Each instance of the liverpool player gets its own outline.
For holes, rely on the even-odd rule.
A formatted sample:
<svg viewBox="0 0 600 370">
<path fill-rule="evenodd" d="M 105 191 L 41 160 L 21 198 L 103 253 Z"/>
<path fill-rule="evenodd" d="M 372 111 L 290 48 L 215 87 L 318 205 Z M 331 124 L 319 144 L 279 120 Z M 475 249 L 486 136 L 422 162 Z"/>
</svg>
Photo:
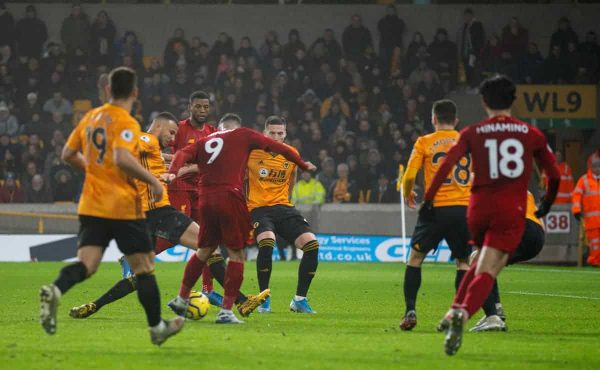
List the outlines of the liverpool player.
<svg viewBox="0 0 600 370">
<path fill-rule="evenodd" d="M 189 118 L 180 122 L 178 131 L 172 144 L 172 155 L 166 154 L 164 156 L 169 162 L 176 152 L 217 130 L 217 129 L 208 122 L 210 111 L 210 96 L 205 91 L 196 91 L 189 96 Z M 178 177 L 168 186 L 168 194 L 171 204 L 178 210 L 198 222 L 198 196 L 197 192 L 198 172 L 197 165 L 190 163 L 182 167 Z M 201 273 L 203 278 L 203 292 L 207 294 L 212 304 L 220 306 L 223 298 L 213 291 L 211 267 L 224 271 L 225 267 L 223 258 L 219 255 L 217 250 L 203 271 L 199 269 L 200 264 L 194 254 L 185 265 L 185 275 L 188 280 L 197 281 Z M 174 245 L 163 239 L 158 239 L 157 250 L 164 250 Z"/>
<path fill-rule="evenodd" d="M 556 196 L 560 177 L 554 156 L 548 146 L 544 135 L 536 128 L 511 116 L 511 107 L 516 97 L 516 88 L 513 82 L 505 76 L 494 76 L 484 81 L 480 88 L 484 108 L 489 118 L 462 130 L 458 142 L 450 149 L 445 160 L 433 180 L 425 196 L 425 200 L 418 215 L 426 220 L 436 221 L 436 215 L 433 205 L 435 195 L 450 171 L 465 154 L 470 153 L 473 163 L 474 181 L 468 211 L 468 223 L 471 235 L 477 246 L 482 246 L 478 261 L 472 265 L 463 280 L 455 296 L 452 306 L 440 324 L 445 331 L 445 352 L 449 355 L 455 354 L 461 346 L 464 324 L 481 306 L 492 290 L 495 278 L 505 265 L 520 243 L 525 227 L 525 216 L 528 184 L 534 157 L 549 176 L 548 190 L 535 216 L 542 217 L 548 213 Z"/>
<path fill-rule="evenodd" d="M 272 256 L 276 233 L 293 245 L 304 252 L 299 266 L 296 293 L 290 304 L 290 310 L 300 313 L 316 313 L 310 306 L 306 297 L 311 283 L 318 267 L 318 251 L 319 245 L 306 220 L 291 203 L 289 195 L 296 176 L 296 166 L 281 155 L 261 150 L 255 150 L 251 153 L 248 163 L 248 181 L 247 202 L 255 230 L 255 237 L 259 250 L 256 264 L 259 287 L 261 291 L 269 288 L 269 283 L 272 267 Z M 271 116 L 266 119 L 264 130 L 264 134 L 280 143 L 284 142 L 286 135 L 286 123 L 283 118 L 276 116 Z M 270 297 L 259 307 L 258 312 L 270 312 Z M 289 148 L 297 153 L 296 149 L 283 143 Z"/>
<path fill-rule="evenodd" d="M 231 309 L 238 295 L 243 278 L 244 255 L 243 250 L 245 243 L 252 228 L 243 190 L 243 185 L 248 159 L 252 150 L 259 149 L 270 152 L 282 154 L 286 159 L 305 169 L 314 170 L 315 166 L 302 160 L 297 153 L 288 147 L 247 128 L 240 128 L 241 120 L 237 115 L 229 114 L 222 119 L 233 125 L 234 128 L 214 133 L 179 151 L 171 164 L 170 173 L 176 174 L 185 163 L 192 161 L 198 165 L 199 172 L 199 206 L 200 232 L 197 255 L 200 262 L 204 265 L 217 246 L 223 244 L 227 248 L 229 257 L 225 279 L 225 290 L 222 308 L 217 317 L 216 323 L 243 323 L 236 318 Z M 184 305 L 190 292 L 180 292 L 178 300 Z"/>
<path fill-rule="evenodd" d="M 157 201 L 163 197 L 162 183 L 138 163 L 140 130 L 138 124 L 129 114 L 137 97 L 136 75 L 133 70 L 121 67 L 111 71 L 109 76 L 110 102 L 87 113 L 70 136 L 63 150 L 62 159 L 87 173 L 78 209 L 80 224 L 78 248 L 78 261 L 63 268 L 53 284 L 43 286 L 40 291 L 41 307 L 40 319 L 43 327 L 47 333 L 54 334 L 56 330 L 56 312 L 60 297 L 72 287 L 94 274 L 111 239 L 116 239 L 118 247 L 127 257 L 137 277 L 138 297 L 146 313 L 152 343 L 159 345 L 182 329 L 184 321 L 180 317 L 167 322 L 161 319 L 159 290 L 154 275 L 154 260 L 153 245 L 141 206 L 140 198 L 133 180 L 134 178 L 146 183 Z"/>
<path fill-rule="evenodd" d="M 186 215 L 176 210 L 170 203 L 168 198 L 156 199 L 146 183 L 137 180 L 136 184 L 142 199 L 142 205 L 152 235 L 156 238 L 162 238 L 173 244 L 180 244 L 194 250 L 197 249 L 199 226 Z M 176 175 L 167 174 L 165 162 L 162 157 L 161 152 L 172 140 L 178 129 L 177 121 L 173 115 L 166 111 L 157 115 L 147 132 L 140 136 L 140 161 L 143 167 L 156 177 L 163 181 L 163 189 L 166 194 L 166 183 Z M 74 318 L 86 318 L 99 311 L 102 307 L 122 298 L 136 290 L 137 282 L 136 276 L 132 275 L 121 280 L 99 298 L 93 302 L 74 307 L 70 311 L 70 316 Z M 242 316 L 248 317 L 268 296 L 268 290 L 256 296 L 252 295 L 246 296 L 240 293 L 236 302 L 238 310 Z M 222 286 L 225 272 L 224 266 L 222 272 L 214 275 Z M 185 310 L 176 313 L 181 316 L 185 316 Z M 160 254 L 163 250 L 156 249 L 155 253 Z"/>
<path fill-rule="evenodd" d="M 437 248 L 442 239 L 446 240 L 457 265 L 455 288 L 457 289 L 468 268 L 468 259 L 470 254 L 469 235 L 466 218 L 471 186 L 470 157 L 465 155 L 456 165 L 450 175 L 442 184 L 433 201 L 436 218 L 436 223 L 418 218 L 411 241 L 411 250 L 405 272 L 404 282 L 405 314 L 400 324 L 401 330 L 411 330 L 417 325 L 416 306 L 417 295 L 421 284 L 421 266 L 427 254 Z M 448 151 L 458 140 L 459 134 L 455 129 L 458 122 L 456 104 L 450 100 L 441 100 L 433 103 L 432 122 L 436 132 L 417 138 L 407 166 L 407 170 L 402 180 L 402 184 L 408 207 L 415 208 L 414 194 L 412 190 L 418 173 L 423 167 L 425 188 L 426 190 Z"/>
</svg>

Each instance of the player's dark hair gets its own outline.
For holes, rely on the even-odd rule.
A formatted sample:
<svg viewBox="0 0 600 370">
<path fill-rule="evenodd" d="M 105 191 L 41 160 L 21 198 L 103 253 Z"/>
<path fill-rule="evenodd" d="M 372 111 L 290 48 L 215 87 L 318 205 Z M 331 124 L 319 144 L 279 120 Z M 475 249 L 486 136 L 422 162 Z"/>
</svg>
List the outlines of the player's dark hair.
<svg viewBox="0 0 600 370">
<path fill-rule="evenodd" d="M 272 115 L 267 118 L 265 122 L 265 130 L 271 125 L 280 125 L 287 126 L 287 124 L 286 120 L 282 117 L 276 115 Z"/>
<path fill-rule="evenodd" d="M 136 73 L 133 69 L 126 67 L 119 67 L 112 70 L 109 74 L 109 80 L 110 90 L 112 98 L 116 100 L 129 98 L 132 94 L 136 85 L 137 81 L 137 77 Z"/>
<path fill-rule="evenodd" d="M 220 124 L 226 121 L 235 121 L 240 125 L 242 125 L 242 120 L 240 116 L 234 113 L 225 113 L 220 120 L 219 123 Z"/>
<path fill-rule="evenodd" d="M 491 77 L 484 80 L 479 87 L 480 93 L 486 106 L 493 110 L 504 110 L 510 108 L 516 98 L 516 86 L 512 80 L 503 75 L 497 75 L 492 77 Z"/>
<path fill-rule="evenodd" d="M 157 115 L 156 114 L 155 120 L 158 119 L 162 119 L 170 121 L 178 122 L 177 118 L 172 114 L 172 113 L 164 111 L 166 112 L 162 112 Z"/>
<path fill-rule="evenodd" d="M 191 105 L 193 101 L 199 99 L 205 99 L 210 100 L 210 95 L 204 91 L 199 90 L 192 93 L 189 98 L 189 102 Z"/>
<path fill-rule="evenodd" d="M 434 103 L 432 109 L 433 113 L 440 123 L 447 124 L 454 124 L 457 116 L 457 107 L 455 103 L 451 100 L 448 99 L 439 100 Z"/>
</svg>

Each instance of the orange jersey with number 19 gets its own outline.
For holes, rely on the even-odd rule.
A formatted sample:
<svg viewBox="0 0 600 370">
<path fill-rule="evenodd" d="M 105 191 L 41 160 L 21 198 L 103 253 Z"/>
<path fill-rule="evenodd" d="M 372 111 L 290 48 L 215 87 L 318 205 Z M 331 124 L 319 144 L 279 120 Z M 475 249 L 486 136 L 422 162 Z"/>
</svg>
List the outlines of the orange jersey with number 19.
<svg viewBox="0 0 600 370">
<path fill-rule="evenodd" d="M 78 214 L 103 218 L 121 220 L 140 219 L 144 218 L 140 199 L 134 180 L 117 167 L 113 160 L 114 150 L 118 148 L 122 148 L 129 151 L 137 158 L 139 157 L 139 146 L 138 142 L 140 134 L 139 124 L 122 108 L 109 103 L 88 112 L 71 134 L 66 144 L 71 150 L 82 152 L 86 162 L 86 174 L 83 189 L 78 208 Z"/>
<path fill-rule="evenodd" d="M 407 167 L 417 170 L 423 169 L 424 173 L 425 189 L 428 189 L 432 180 L 450 148 L 456 143 L 460 135 L 456 130 L 441 130 L 433 133 L 419 137 L 415 143 Z M 463 157 L 458 164 L 454 168 L 449 176 L 444 182 L 435 196 L 433 201 L 434 207 L 463 205 L 465 206 L 469 204 L 471 186 L 470 157 Z"/>
<path fill-rule="evenodd" d="M 148 133 L 143 133 L 140 137 L 139 141 L 140 147 L 140 161 L 143 167 L 158 179 L 160 175 L 167 173 L 167 168 L 161 153 L 159 141 L 157 137 Z M 167 194 L 167 188 L 166 183 L 162 182 L 163 188 L 163 196 L 161 200 L 157 201 L 155 200 L 153 195 L 150 191 L 149 184 L 142 181 L 136 180 L 137 187 L 142 199 L 142 206 L 144 212 L 170 205 L 170 204 Z"/>
</svg>

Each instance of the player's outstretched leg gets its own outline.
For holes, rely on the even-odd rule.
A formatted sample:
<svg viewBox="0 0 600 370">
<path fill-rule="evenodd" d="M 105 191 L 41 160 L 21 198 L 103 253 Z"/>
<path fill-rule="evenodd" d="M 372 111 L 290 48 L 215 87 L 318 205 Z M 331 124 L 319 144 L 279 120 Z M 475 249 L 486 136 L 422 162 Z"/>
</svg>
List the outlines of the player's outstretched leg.
<svg viewBox="0 0 600 370">
<path fill-rule="evenodd" d="M 492 291 L 484 303 L 482 307 L 485 314 L 470 331 L 472 332 L 495 331 L 507 331 L 507 327 L 502 316 L 500 314 L 504 315 L 499 299 L 499 294 L 497 282 L 496 280 Z"/>
<path fill-rule="evenodd" d="M 213 289 L 213 285 L 212 280 L 214 276 L 221 285 L 224 279 L 225 267 L 224 258 L 219 254 L 213 254 L 208 260 L 202 271 L 202 291 L 209 299 L 211 305 L 220 307 L 222 305 L 223 297 Z M 213 272 L 214 269 L 218 273 L 220 273 L 218 266 L 222 266 L 223 270 L 223 276 L 220 281 Z M 213 265 L 215 266 L 213 269 Z"/>
<path fill-rule="evenodd" d="M 240 324 L 245 323 L 236 317 L 232 310 L 232 308 L 239 294 L 239 290 L 243 281 L 244 259 L 243 248 L 235 249 L 228 248 L 229 260 L 225 273 L 223 305 L 217 316 L 216 323 L 221 324 Z"/>
<path fill-rule="evenodd" d="M 88 277 L 88 268 L 81 262 L 76 262 L 65 267 L 61 270 L 58 278 L 51 284 L 42 286 L 40 290 L 40 321 L 43 328 L 48 334 L 55 334 L 57 322 L 57 309 L 61 296 L 67 292 L 71 287 L 84 280 Z M 83 250 L 88 248 L 84 247 L 78 251 L 79 256 Z M 99 262 L 95 262 L 95 267 Z M 101 258 L 101 253 L 98 257 Z"/>
<path fill-rule="evenodd" d="M 269 289 L 269 285 L 272 269 L 272 255 L 275 242 L 274 238 L 265 238 L 258 241 L 258 250 L 259 250 L 256 263 L 257 273 L 257 277 L 259 285 L 259 289 L 261 292 Z M 263 304 L 256 310 L 260 313 L 271 313 L 270 298 L 267 298 Z"/>
<path fill-rule="evenodd" d="M 137 280 L 134 274 L 134 276 L 122 279 L 118 282 L 102 296 L 96 300 L 90 303 L 84 304 L 83 305 L 71 308 L 69 313 L 72 318 L 86 318 L 98 312 L 102 307 L 120 299 L 135 291 L 136 289 Z"/>
<path fill-rule="evenodd" d="M 121 256 L 118 261 L 121 267 L 122 273 L 122 278 L 125 279 L 130 277 L 133 276 L 133 271 L 130 266 L 125 256 Z"/>
<path fill-rule="evenodd" d="M 197 254 L 200 249 L 195 253 L 194 253 L 185 265 L 184 274 L 180 288 L 179 295 L 168 303 L 168 307 L 176 314 L 179 316 L 184 317 L 188 307 L 190 293 L 201 275 L 206 262 L 200 260 Z"/>
<path fill-rule="evenodd" d="M 447 322 L 447 326 L 445 330 L 445 338 L 444 347 L 446 355 L 453 355 L 457 353 L 462 343 L 463 330 L 466 319 L 467 314 L 464 309 L 452 308 L 446 315 L 443 321 Z"/>
<path fill-rule="evenodd" d="M 311 283 L 316 273 L 318 265 L 318 258 L 319 244 L 313 234 L 310 235 L 311 240 L 305 243 L 301 248 L 304 252 L 299 266 L 298 275 L 298 281 L 296 293 L 290 304 L 290 310 L 294 312 L 300 313 L 317 314 L 308 303 L 307 294 Z M 303 238 L 306 234 L 299 236 L 298 239 Z"/>
</svg>

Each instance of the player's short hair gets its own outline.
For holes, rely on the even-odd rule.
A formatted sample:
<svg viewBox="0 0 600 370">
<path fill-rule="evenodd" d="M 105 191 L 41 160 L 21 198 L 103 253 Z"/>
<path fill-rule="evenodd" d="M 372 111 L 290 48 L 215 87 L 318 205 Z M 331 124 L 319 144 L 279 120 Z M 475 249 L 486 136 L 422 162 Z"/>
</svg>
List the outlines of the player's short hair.
<svg viewBox="0 0 600 370">
<path fill-rule="evenodd" d="M 512 80 L 506 76 L 502 75 L 498 75 L 491 77 L 484 80 L 479 87 L 480 93 L 486 106 L 493 110 L 504 110 L 510 108 L 516 98 L 516 86 Z"/>
<path fill-rule="evenodd" d="M 440 123 L 449 124 L 454 124 L 457 117 L 457 107 L 455 103 L 451 100 L 447 99 L 442 99 L 444 100 L 439 100 L 433 103 L 432 111 L 433 113 Z"/>
<path fill-rule="evenodd" d="M 193 101 L 199 99 L 205 99 L 210 100 L 210 96 L 207 92 L 199 90 L 192 93 L 189 98 L 189 102 L 191 105 Z"/>
<path fill-rule="evenodd" d="M 176 124 L 178 121 L 177 119 L 172 113 L 164 111 L 166 112 L 162 112 L 156 115 L 155 120 L 160 119 L 168 120 L 169 121 L 174 121 Z"/>
<path fill-rule="evenodd" d="M 221 118 L 219 121 L 219 125 L 227 121 L 235 121 L 240 125 L 242 125 L 242 120 L 240 116 L 234 113 L 225 113 Z"/>
<path fill-rule="evenodd" d="M 136 85 L 137 81 L 137 77 L 136 73 L 133 69 L 126 67 L 118 67 L 109 72 L 109 80 L 110 90 L 112 98 L 116 100 L 121 99 L 125 99 L 129 98 L 132 94 Z"/>
<path fill-rule="evenodd" d="M 267 118 L 265 122 L 265 130 L 267 130 L 269 125 L 280 125 L 287 126 L 287 122 L 286 121 L 283 117 L 275 115 L 272 115 Z"/>
</svg>

